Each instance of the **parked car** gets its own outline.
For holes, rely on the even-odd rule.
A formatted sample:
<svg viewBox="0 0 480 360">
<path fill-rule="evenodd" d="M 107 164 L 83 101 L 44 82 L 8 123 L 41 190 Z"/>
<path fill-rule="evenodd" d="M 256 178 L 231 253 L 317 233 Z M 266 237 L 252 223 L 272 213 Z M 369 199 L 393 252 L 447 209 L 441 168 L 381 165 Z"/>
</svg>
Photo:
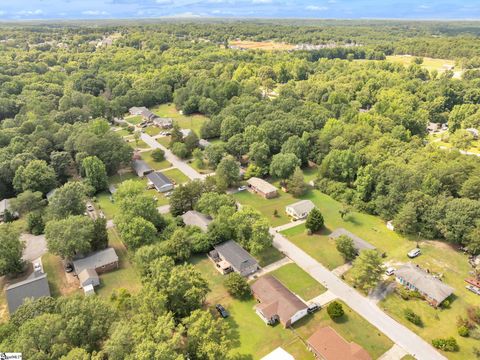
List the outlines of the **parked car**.
<svg viewBox="0 0 480 360">
<path fill-rule="evenodd" d="M 467 285 L 466 288 L 467 289 L 472 292 L 478 295 L 480 295 L 480 288 L 477 287 L 472 285 Z"/>
<path fill-rule="evenodd" d="M 243 191 L 247 189 L 247 186 L 243 185 L 245 186 L 240 186 L 238 189 L 238 191 Z"/>
<path fill-rule="evenodd" d="M 35 272 L 40 271 L 38 272 L 42 272 L 42 268 L 40 264 L 41 263 L 36 262 L 33 264 L 33 268 Z"/>
<path fill-rule="evenodd" d="M 167 192 L 163 195 L 166 197 L 170 197 L 172 194 L 171 190 L 170 192 Z"/>
<path fill-rule="evenodd" d="M 219 313 L 222 318 L 227 318 L 229 315 L 228 311 L 221 305 L 219 304 L 218 303 L 215 307 L 216 309 Z"/>
<path fill-rule="evenodd" d="M 90 212 L 94 211 L 94 209 L 93 205 L 89 204 L 87 206 L 87 210 Z"/>
<path fill-rule="evenodd" d="M 66 263 L 68 264 L 65 264 L 64 268 L 67 273 L 71 273 L 74 269 L 72 264 L 70 263 Z"/>
<path fill-rule="evenodd" d="M 393 275 L 396 270 L 394 267 L 388 267 L 385 272 L 386 275 L 389 276 Z"/>
<path fill-rule="evenodd" d="M 414 258 L 420 255 L 421 253 L 420 249 L 416 248 L 408 252 L 407 256 L 410 258 Z"/>
<path fill-rule="evenodd" d="M 308 306 L 307 311 L 308 313 L 312 313 L 320 309 L 321 307 L 320 305 L 316 303 L 313 303 Z"/>
</svg>

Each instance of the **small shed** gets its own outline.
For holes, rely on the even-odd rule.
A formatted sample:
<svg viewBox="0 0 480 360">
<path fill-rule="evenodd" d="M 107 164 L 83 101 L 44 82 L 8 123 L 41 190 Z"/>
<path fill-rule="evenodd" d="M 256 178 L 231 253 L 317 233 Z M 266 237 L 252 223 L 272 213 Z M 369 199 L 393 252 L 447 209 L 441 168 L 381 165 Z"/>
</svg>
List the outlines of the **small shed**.
<svg viewBox="0 0 480 360">
<path fill-rule="evenodd" d="M 97 273 L 94 269 L 84 269 L 78 274 L 79 282 L 80 280 L 80 285 L 84 288 L 87 286 L 91 285 L 95 287 L 96 286 L 100 285 L 100 282 L 99 277 Z"/>
</svg>

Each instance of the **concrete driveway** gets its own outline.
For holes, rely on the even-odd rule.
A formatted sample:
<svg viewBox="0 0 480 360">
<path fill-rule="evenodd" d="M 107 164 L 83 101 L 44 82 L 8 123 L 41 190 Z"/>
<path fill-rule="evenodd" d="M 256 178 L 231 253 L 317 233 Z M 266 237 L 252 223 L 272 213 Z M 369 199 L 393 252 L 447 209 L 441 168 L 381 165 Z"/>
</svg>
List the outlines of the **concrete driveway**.
<svg viewBox="0 0 480 360">
<path fill-rule="evenodd" d="M 36 236 L 31 234 L 25 233 L 21 233 L 20 239 L 25 242 L 25 247 L 22 258 L 27 261 L 32 261 L 37 259 L 44 255 L 48 251 L 46 242 L 45 235 L 40 235 Z"/>
</svg>

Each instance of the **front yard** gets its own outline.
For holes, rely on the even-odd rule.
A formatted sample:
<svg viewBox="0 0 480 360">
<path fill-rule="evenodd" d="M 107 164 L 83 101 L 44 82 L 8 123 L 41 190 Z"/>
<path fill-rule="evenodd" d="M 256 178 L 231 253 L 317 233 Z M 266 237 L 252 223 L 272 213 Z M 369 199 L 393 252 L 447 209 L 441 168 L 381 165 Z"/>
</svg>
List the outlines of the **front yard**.
<svg viewBox="0 0 480 360">
<path fill-rule="evenodd" d="M 184 173 L 179 170 L 175 168 L 164 171 L 161 172 L 170 179 L 175 182 L 176 185 L 179 185 L 185 183 L 189 181 L 189 179 Z"/>
<path fill-rule="evenodd" d="M 151 109 L 152 112 L 161 117 L 172 118 L 178 124 L 180 128 L 185 129 L 192 129 L 200 137 L 200 130 L 204 122 L 208 119 L 206 116 L 199 114 L 195 114 L 187 116 L 179 113 L 173 104 L 162 104 Z"/>
<path fill-rule="evenodd" d="M 140 153 L 141 157 L 152 169 L 156 170 L 160 170 L 168 168 L 172 166 L 167 160 L 165 160 L 158 162 L 153 159 L 151 155 L 153 151 L 146 151 Z"/>
</svg>

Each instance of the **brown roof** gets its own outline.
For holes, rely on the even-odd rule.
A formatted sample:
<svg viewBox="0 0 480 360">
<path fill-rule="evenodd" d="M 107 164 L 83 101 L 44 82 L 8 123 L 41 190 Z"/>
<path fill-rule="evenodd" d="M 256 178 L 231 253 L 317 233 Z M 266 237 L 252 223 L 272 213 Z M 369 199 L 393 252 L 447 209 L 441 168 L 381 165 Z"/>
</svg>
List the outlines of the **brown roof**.
<svg viewBox="0 0 480 360">
<path fill-rule="evenodd" d="M 276 278 L 271 275 L 265 275 L 256 281 L 251 287 L 252 291 L 256 298 L 262 303 L 257 307 L 266 316 L 270 318 L 275 315 L 278 315 L 280 322 L 285 325 L 290 318 L 299 311 L 307 308 L 307 305 L 280 282 Z"/>
<path fill-rule="evenodd" d="M 259 191 L 265 194 L 276 192 L 277 192 L 277 188 L 271 184 L 264 180 L 256 177 L 253 177 L 249 179 L 248 178 L 247 182 L 249 185 L 255 188 Z"/>
<path fill-rule="evenodd" d="M 316 331 L 308 340 L 309 345 L 316 353 L 320 355 L 326 360 L 336 360 L 340 359 L 345 360 L 371 360 L 371 357 L 366 350 L 359 345 L 353 342 L 348 342 L 331 327 L 323 327 Z"/>
</svg>

